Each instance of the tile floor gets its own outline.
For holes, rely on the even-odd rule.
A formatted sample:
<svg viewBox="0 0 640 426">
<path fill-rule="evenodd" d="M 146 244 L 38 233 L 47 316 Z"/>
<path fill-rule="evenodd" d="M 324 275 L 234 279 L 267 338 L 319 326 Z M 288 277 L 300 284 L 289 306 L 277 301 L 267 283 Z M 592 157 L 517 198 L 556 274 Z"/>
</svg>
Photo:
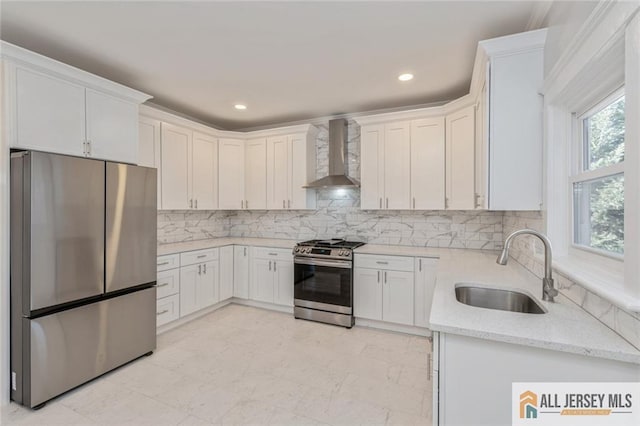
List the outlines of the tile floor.
<svg viewBox="0 0 640 426">
<path fill-rule="evenodd" d="M 426 338 L 356 327 L 348 329 L 295 319 L 290 315 L 237 305 L 229 305 L 217 311 L 159 336 L 157 350 L 153 355 L 125 366 L 50 402 L 37 412 L 12 404 L 4 411 L 1 424 L 30 425 L 82 425 L 86 424 L 149 425 L 265 424 L 310 425 L 314 424 L 431 425 L 432 390 L 427 371 L 427 352 L 432 349 Z"/>
</svg>

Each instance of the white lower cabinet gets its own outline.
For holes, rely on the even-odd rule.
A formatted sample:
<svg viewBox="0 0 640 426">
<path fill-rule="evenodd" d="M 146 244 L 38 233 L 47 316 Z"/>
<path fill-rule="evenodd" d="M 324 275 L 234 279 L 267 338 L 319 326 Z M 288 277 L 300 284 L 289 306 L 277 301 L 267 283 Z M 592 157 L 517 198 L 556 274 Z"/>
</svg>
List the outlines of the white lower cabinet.
<svg viewBox="0 0 640 426">
<path fill-rule="evenodd" d="M 219 263 L 220 267 L 219 280 L 219 301 L 223 301 L 233 297 L 234 289 L 234 246 L 226 246 L 219 249 Z"/>
<path fill-rule="evenodd" d="M 249 246 L 234 246 L 233 267 L 234 270 L 233 275 L 233 296 L 237 298 L 245 299 L 249 298 Z"/>
<path fill-rule="evenodd" d="M 293 306 L 293 287 L 294 283 L 293 270 L 293 258 L 290 250 L 259 247 L 257 248 L 251 248 L 250 273 L 249 298 L 260 302 L 273 303 L 289 306 Z"/>
<path fill-rule="evenodd" d="M 414 326 L 430 328 L 430 324 L 429 319 L 436 279 L 438 258 L 425 258 L 415 258 L 415 279 L 414 302 Z"/>
<path fill-rule="evenodd" d="M 175 320 L 179 319 L 180 315 L 180 296 L 177 294 L 171 296 L 165 297 L 157 300 L 156 326 L 159 327 Z"/>
<path fill-rule="evenodd" d="M 413 272 L 397 271 L 385 271 L 381 271 L 384 276 L 382 288 L 382 299 L 383 303 L 382 318 L 385 321 L 402 324 L 410 325 L 414 325 L 414 276 Z"/>
<path fill-rule="evenodd" d="M 407 325 L 414 325 L 414 258 L 394 256 L 356 255 L 355 259 L 354 282 L 354 315 L 359 318 L 378 320 Z"/>
<path fill-rule="evenodd" d="M 377 320 L 382 320 L 382 295 L 381 270 L 362 268 L 355 268 L 354 273 L 354 317 Z"/>
<path fill-rule="evenodd" d="M 433 378 L 434 390 L 433 425 L 512 425 L 512 382 L 635 382 L 638 376 L 638 366 L 635 364 L 516 344 L 506 343 L 446 333 L 434 333 L 434 355 Z"/>
<path fill-rule="evenodd" d="M 181 263 L 180 274 L 180 315 L 183 316 L 187 315 L 212 305 L 219 301 L 219 249 L 208 249 L 188 252 L 180 254 Z"/>
</svg>

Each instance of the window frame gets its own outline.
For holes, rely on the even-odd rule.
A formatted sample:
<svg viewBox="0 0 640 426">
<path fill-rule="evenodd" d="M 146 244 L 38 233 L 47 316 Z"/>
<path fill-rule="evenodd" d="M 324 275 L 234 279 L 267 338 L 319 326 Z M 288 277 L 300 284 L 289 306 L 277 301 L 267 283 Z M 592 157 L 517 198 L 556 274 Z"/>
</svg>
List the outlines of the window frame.
<svg viewBox="0 0 640 426">
<path fill-rule="evenodd" d="M 586 148 L 584 119 L 612 104 L 621 97 L 626 96 L 624 84 L 617 84 L 613 90 L 608 90 L 606 95 L 600 96 L 596 102 L 582 108 L 576 108 L 576 112 L 572 113 L 572 145 L 569 153 L 571 166 L 568 180 L 569 210 L 569 219 L 570 225 L 568 230 L 569 254 L 573 254 L 586 260 L 590 258 L 605 267 L 611 267 L 622 270 L 621 262 L 624 262 L 624 254 L 617 253 L 577 243 L 575 231 L 576 206 L 574 200 L 574 184 L 620 175 L 625 176 L 625 160 L 618 163 L 594 169 L 584 168 L 588 161 L 588 152 Z M 593 259 L 593 256 L 583 256 L 587 253 L 603 257 L 616 262 L 612 264 L 603 259 Z M 625 211 L 625 222 L 628 216 Z M 625 122 L 625 136 L 626 134 L 626 120 Z M 627 142 L 625 137 L 625 149 Z"/>
</svg>

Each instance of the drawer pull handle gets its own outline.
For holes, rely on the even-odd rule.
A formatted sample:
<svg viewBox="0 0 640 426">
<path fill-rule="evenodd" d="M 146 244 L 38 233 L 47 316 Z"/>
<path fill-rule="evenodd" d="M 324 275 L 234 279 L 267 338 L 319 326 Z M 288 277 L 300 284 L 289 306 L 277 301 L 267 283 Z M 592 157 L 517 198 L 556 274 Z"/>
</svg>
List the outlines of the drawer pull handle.
<svg viewBox="0 0 640 426">
<path fill-rule="evenodd" d="M 160 266 L 167 265 L 171 262 L 167 261 L 166 261 L 164 262 L 158 263 L 157 266 Z"/>
<path fill-rule="evenodd" d="M 273 253 L 267 253 L 271 256 L 276 256 L 279 254 L 275 253 L 271 252 Z"/>
<path fill-rule="evenodd" d="M 166 309 L 164 310 L 163 310 L 157 313 L 157 316 L 160 316 L 164 314 L 170 312 L 168 311 L 170 310 Z"/>
<path fill-rule="evenodd" d="M 163 283 L 156 286 L 159 288 L 164 287 L 169 285 L 169 283 Z"/>
<path fill-rule="evenodd" d="M 205 255 L 198 255 L 197 257 L 198 259 L 207 257 L 206 253 Z"/>
<path fill-rule="evenodd" d="M 386 261 L 378 261 L 375 263 L 382 265 L 388 265 L 388 262 Z"/>
</svg>

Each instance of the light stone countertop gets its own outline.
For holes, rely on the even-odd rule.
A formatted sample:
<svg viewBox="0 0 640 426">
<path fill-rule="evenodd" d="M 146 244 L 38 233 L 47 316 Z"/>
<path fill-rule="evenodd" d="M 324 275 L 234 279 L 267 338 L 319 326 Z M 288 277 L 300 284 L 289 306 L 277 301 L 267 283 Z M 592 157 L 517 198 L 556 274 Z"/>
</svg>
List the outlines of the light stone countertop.
<svg viewBox="0 0 640 426">
<path fill-rule="evenodd" d="M 231 245 L 243 245 L 259 247 L 267 247 L 289 249 L 293 250 L 294 245 L 298 242 L 291 240 L 279 239 L 257 238 L 226 237 L 224 238 L 218 238 L 158 245 L 157 252 L 158 256 L 196 250 L 220 247 Z"/>
<path fill-rule="evenodd" d="M 541 301 L 542 284 L 540 279 L 512 259 L 507 266 L 496 265 L 497 252 L 492 251 L 367 244 L 355 250 L 355 254 L 371 254 L 439 258 L 437 274 L 430 319 L 432 330 L 436 331 L 577 354 L 640 364 L 640 351 L 573 302 L 560 294 L 554 303 Z M 523 291 L 536 299 L 548 312 L 544 314 L 526 314 L 473 307 L 458 302 L 455 297 L 455 284 L 460 282 Z M 296 242 L 291 240 L 252 238 L 218 238 L 207 240 L 162 245 L 158 246 L 158 255 L 237 244 L 242 245 L 282 248 L 292 248 Z"/>
</svg>

